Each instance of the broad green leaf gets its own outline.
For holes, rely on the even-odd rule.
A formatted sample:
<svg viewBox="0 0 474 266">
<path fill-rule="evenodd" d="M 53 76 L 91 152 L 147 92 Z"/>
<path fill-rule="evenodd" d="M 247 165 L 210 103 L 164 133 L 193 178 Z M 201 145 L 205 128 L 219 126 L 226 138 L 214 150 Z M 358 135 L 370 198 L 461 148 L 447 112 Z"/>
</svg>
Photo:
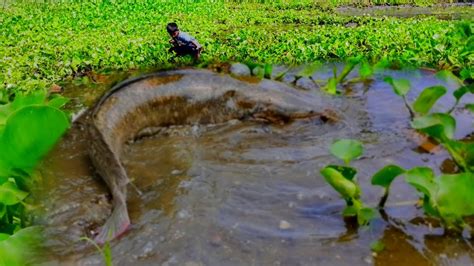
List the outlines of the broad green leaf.
<svg viewBox="0 0 474 266">
<path fill-rule="evenodd" d="M 443 140 L 446 138 L 451 139 L 453 138 L 456 126 L 456 121 L 453 117 L 448 114 L 442 113 L 435 113 L 424 116 L 415 118 L 411 123 L 411 126 L 415 129 L 420 130 L 435 138 Z"/>
<path fill-rule="evenodd" d="M 447 92 L 446 88 L 442 86 L 432 86 L 434 87 L 429 87 L 424 89 L 416 100 L 413 105 L 414 110 L 419 113 L 424 115 L 428 113 L 437 100 Z"/>
<path fill-rule="evenodd" d="M 0 242 L 9 238 L 11 236 L 8 234 L 0 233 Z"/>
<path fill-rule="evenodd" d="M 474 71 L 470 71 L 469 69 L 465 68 L 460 71 L 460 76 L 462 80 L 465 80 L 469 78 L 474 78 Z M 473 41 L 474 39 L 474 38 L 470 37 L 472 38 Z M 472 42 L 473 43 L 474 45 L 474 42 Z"/>
<path fill-rule="evenodd" d="M 437 72 L 435 76 L 439 79 L 444 81 L 446 82 L 450 82 L 450 81 L 454 82 L 459 86 L 463 86 L 464 82 L 455 75 L 450 71 L 446 70 L 442 70 L 442 71 Z"/>
<path fill-rule="evenodd" d="M 14 111 L 29 105 L 41 105 L 45 103 L 46 99 L 46 92 L 44 91 L 36 91 L 38 92 L 33 92 L 29 94 L 25 95 L 20 94 L 16 96 L 11 104 L 11 111 Z"/>
<path fill-rule="evenodd" d="M 347 164 L 349 164 L 351 160 L 357 158 L 362 155 L 363 151 L 363 148 L 362 143 L 356 140 L 346 139 L 342 139 L 333 143 L 330 148 L 330 152 L 335 156 L 340 159 L 341 159 Z"/>
<path fill-rule="evenodd" d="M 46 99 L 46 93 L 42 91 L 38 91 L 26 95 L 18 94 L 11 103 L 5 104 L 0 106 L 0 125 L 5 124 L 9 116 L 14 112 L 24 107 L 31 105 L 41 105 L 45 103 Z"/>
<path fill-rule="evenodd" d="M 342 174 L 345 178 L 352 181 L 357 173 L 357 171 L 355 168 L 347 166 L 331 165 L 326 166 L 329 168 L 332 168 L 336 170 Z"/>
<path fill-rule="evenodd" d="M 395 93 L 400 96 L 405 96 L 409 91 L 411 87 L 411 85 L 409 81 L 405 79 L 394 79 L 391 77 L 385 77 L 384 80 L 385 82 L 389 83 L 392 87 Z"/>
<path fill-rule="evenodd" d="M 343 211 L 342 215 L 344 216 L 342 217 L 352 217 L 357 216 L 358 210 L 356 207 L 352 206 L 347 206 Z"/>
<path fill-rule="evenodd" d="M 474 171 L 474 143 L 468 143 L 456 140 L 447 140 L 442 144 L 448 151 L 452 157 L 461 168 L 466 171 Z"/>
<path fill-rule="evenodd" d="M 358 224 L 363 226 L 369 224 L 372 219 L 376 217 L 376 212 L 374 209 L 365 207 L 360 209 L 359 210 L 357 216 Z"/>
<path fill-rule="evenodd" d="M 437 191 L 437 185 L 434 180 L 434 174 L 431 168 L 427 167 L 415 167 L 405 172 L 405 181 L 419 191 L 431 198 L 431 197 L 435 195 Z"/>
<path fill-rule="evenodd" d="M 442 175 L 437 178 L 439 188 L 435 198 L 440 214 L 444 216 L 465 217 L 474 215 L 474 174 L 470 173 L 460 173 L 462 174 L 448 175 Z"/>
<path fill-rule="evenodd" d="M 371 182 L 372 185 L 377 185 L 381 186 L 385 188 L 388 188 L 396 177 L 404 173 L 405 171 L 404 169 L 396 165 L 388 165 L 386 166 L 380 170 L 372 177 Z"/>
<path fill-rule="evenodd" d="M 16 185 L 15 183 L 11 182 L 5 182 L 4 184 L 0 186 L 0 203 L 7 206 L 14 205 L 20 202 L 25 199 L 28 195 L 28 193 L 20 190 Z"/>
<path fill-rule="evenodd" d="M 29 265 L 33 263 L 35 259 L 39 254 L 37 248 L 39 247 L 39 243 L 41 243 L 41 230 L 37 227 L 28 227 L 18 231 L 14 234 L 0 242 L 0 266 L 21 265 Z"/>
<path fill-rule="evenodd" d="M 473 113 L 474 113 L 474 104 L 466 104 L 465 107 L 466 109 Z"/>
<path fill-rule="evenodd" d="M 6 206 L 4 204 L 0 203 L 0 221 L 6 213 L 7 209 L 6 211 Z"/>
<path fill-rule="evenodd" d="M 474 93 L 474 85 L 470 84 L 472 85 L 463 86 L 457 89 L 453 92 L 453 96 L 455 97 L 456 101 L 457 102 L 461 101 L 460 100 L 465 94 L 470 93 Z"/>
<path fill-rule="evenodd" d="M 321 173 L 327 182 L 345 199 L 348 199 L 353 198 L 357 196 L 357 186 L 351 181 L 345 178 L 341 173 L 334 169 L 329 167 L 327 167 L 323 169 L 322 168 Z"/>
<path fill-rule="evenodd" d="M 68 120 L 63 112 L 55 108 L 47 106 L 28 106 L 21 109 L 9 116 L 2 135 L 0 135 L 0 145 L 2 148 L 0 155 L 1 165 L 8 165 L 11 172 L 15 169 L 20 169 L 27 172 L 33 169 L 37 162 L 52 148 L 69 126 Z"/>
<path fill-rule="evenodd" d="M 59 109 L 69 102 L 71 100 L 65 97 L 59 96 L 54 98 L 50 100 L 49 100 L 47 104 L 52 107 Z"/>
</svg>

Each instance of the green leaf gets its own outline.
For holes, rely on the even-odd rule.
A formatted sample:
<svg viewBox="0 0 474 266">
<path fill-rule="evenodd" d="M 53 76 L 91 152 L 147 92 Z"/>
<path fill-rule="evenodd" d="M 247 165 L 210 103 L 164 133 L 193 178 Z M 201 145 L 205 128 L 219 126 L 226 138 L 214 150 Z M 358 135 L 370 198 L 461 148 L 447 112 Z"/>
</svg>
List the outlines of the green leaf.
<svg viewBox="0 0 474 266">
<path fill-rule="evenodd" d="M 431 168 L 427 167 L 415 167 L 405 172 L 405 178 L 406 182 L 422 193 L 430 198 L 436 194 L 438 187 L 434 180 L 434 174 Z"/>
<path fill-rule="evenodd" d="M 341 173 L 334 169 L 329 167 L 327 167 L 323 169 L 322 168 L 321 173 L 327 182 L 345 199 L 348 199 L 353 198 L 357 196 L 357 186 L 351 181 L 345 178 Z"/>
<path fill-rule="evenodd" d="M 395 93 L 400 96 L 405 96 L 409 91 L 411 87 L 411 85 L 409 81 L 405 79 L 394 79 L 391 77 L 385 77 L 384 80 L 385 82 L 389 83 L 392 87 Z"/>
<path fill-rule="evenodd" d="M 376 212 L 374 209 L 365 207 L 360 209 L 359 210 L 357 216 L 358 224 L 362 226 L 369 224 L 372 219 L 376 217 Z"/>
<path fill-rule="evenodd" d="M 344 216 L 342 217 L 353 217 L 357 216 L 358 210 L 356 207 L 352 206 L 347 206 L 343 211 L 342 215 Z"/>
<path fill-rule="evenodd" d="M 335 156 L 340 159 L 341 159 L 347 164 L 349 164 L 351 160 L 357 158 L 362 155 L 363 151 L 363 148 L 362 143 L 356 140 L 345 139 L 341 139 L 333 143 L 330 148 L 330 152 Z"/>
<path fill-rule="evenodd" d="M 261 79 L 264 77 L 265 72 L 264 68 L 260 66 L 256 66 L 252 71 L 252 74 L 257 77 Z"/>
<path fill-rule="evenodd" d="M 473 113 L 474 113 L 474 104 L 466 104 L 465 107 L 466 109 Z"/>
<path fill-rule="evenodd" d="M 70 100 L 70 99 L 65 97 L 59 96 L 56 97 L 50 100 L 47 104 L 52 107 L 59 109 L 69 102 Z"/>
<path fill-rule="evenodd" d="M 103 249 L 103 257 L 106 264 L 106 266 L 111 266 L 113 265 L 112 260 L 112 255 L 110 243 L 111 242 L 107 241 Z"/>
<path fill-rule="evenodd" d="M 420 130 L 435 138 L 442 140 L 446 139 L 452 139 L 454 135 L 456 126 L 456 121 L 451 115 L 443 113 L 435 113 L 424 116 L 416 118 L 411 122 L 411 126 L 415 129 Z"/>
<path fill-rule="evenodd" d="M 376 253 L 383 251 L 385 248 L 385 246 L 383 242 L 379 240 L 375 241 L 370 244 L 370 247 L 373 252 L 378 252 Z"/>
<path fill-rule="evenodd" d="M 454 82 L 459 86 L 463 86 L 464 82 L 455 75 L 450 71 L 446 70 L 444 70 L 437 72 L 435 75 L 437 78 L 446 82 L 450 82 L 450 81 Z"/>
<path fill-rule="evenodd" d="M 337 94 L 337 82 L 336 78 L 330 78 L 329 77 L 328 82 L 324 88 L 324 90 L 328 93 L 333 95 Z"/>
<path fill-rule="evenodd" d="M 357 173 L 357 171 L 355 168 L 347 166 L 331 165 L 326 166 L 329 168 L 332 168 L 336 170 L 342 174 L 345 178 L 352 181 Z"/>
<path fill-rule="evenodd" d="M 3 218 L 6 213 L 7 209 L 6 211 L 6 206 L 4 204 L 0 203 L 0 221 L 2 217 Z"/>
<path fill-rule="evenodd" d="M 300 71 L 298 72 L 297 76 L 304 77 L 309 77 L 313 75 L 314 73 L 315 72 L 320 68 L 322 64 L 319 62 L 314 62 L 309 64 L 308 64 L 304 66 L 304 68 Z"/>
<path fill-rule="evenodd" d="M 0 265 L 30 265 L 39 254 L 37 250 L 38 245 L 41 241 L 41 230 L 37 227 L 28 227 L 18 231 L 14 234 L 0 242 Z"/>
<path fill-rule="evenodd" d="M 28 106 L 21 109 L 9 116 L 3 132 L 0 136 L 0 145 L 2 148 L 2 153 L 0 153 L 0 166 L 8 165 L 8 171 L 12 172 L 16 169 L 20 169 L 24 171 L 31 171 L 40 159 L 52 148 L 69 126 L 68 120 L 63 112 L 55 108 L 47 106 Z"/>
<path fill-rule="evenodd" d="M 446 140 L 442 145 L 447 149 L 451 156 L 460 167 L 465 171 L 474 171 L 474 143 L 468 143 L 456 140 Z"/>
<path fill-rule="evenodd" d="M 37 91 L 26 95 L 22 94 L 18 94 L 11 103 L 5 104 L 0 107 L 0 125 L 5 124 L 8 117 L 14 112 L 24 107 L 31 105 L 41 105 L 45 103 L 46 99 L 46 93 L 43 91 Z"/>
<path fill-rule="evenodd" d="M 387 165 L 376 173 L 372 178 L 371 180 L 371 184 L 381 186 L 385 188 L 388 188 L 396 177 L 404 173 L 405 171 L 404 169 L 396 165 Z"/>
<path fill-rule="evenodd" d="M 14 205 L 20 202 L 25 199 L 28 195 L 28 193 L 20 190 L 16 185 L 15 183 L 11 182 L 7 182 L 0 186 L 0 203 L 7 206 Z"/>
<path fill-rule="evenodd" d="M 424 89 L 416 100 L 413 105 L 414 110 L 419 113 L 424 115 L 428 113 L 436 101 L 447 92 L 446 88 L 442 86 L 432 86 L 434 87 L 429 87 Z"/>
<path fill-rule="evenodd" d="M 442 175 L 437 178 L 439 189 L 434 200 L 436 200 L 440 214 L 444 216 L 465 217 L 474 215 L 474 173 L 459 173 L 461 174 L 449 175 Z"/>
<path fill-rule="evenodd" d="M 364 61 L 361 65 L 360 69 L 359 70 L 359 74 L 362 79 L 366 79 L 370 78 L 373 74 L 373 69 L 370 64 L 366 61 Z"/>
<path fill-rule="evenodd" d="M 272 70 L 273 68 L 271 64 L 265 64 L 264 67 L 264 77 L 267 78 L 271 78 Z"/>
<path fill-rule="evenodd" d="M 463 86 L 457 89 L 453 92 L 453 96 L 455 97 L 456 101 L 457 102 L 461 101 L 460 100 L 465 94 L 470 93 L 474 93 L 474 85 L 469 85 L 467 86 Z"/>
<path fill-rule="evenodd" d="M 9 238 L 11 236 L 8 234 L 0 233 L 0 242 Z"/>
</svg>

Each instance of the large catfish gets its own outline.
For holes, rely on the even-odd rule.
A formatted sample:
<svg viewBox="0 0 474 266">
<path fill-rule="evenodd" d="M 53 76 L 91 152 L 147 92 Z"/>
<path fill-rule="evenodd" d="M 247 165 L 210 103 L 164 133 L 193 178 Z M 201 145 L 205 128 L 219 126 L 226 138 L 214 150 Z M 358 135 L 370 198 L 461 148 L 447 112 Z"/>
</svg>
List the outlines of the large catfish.
<svg viewBox="0 0 474 266">
<path fill-rule="evenodd" d="M 267 80 L 254 84 L 243 82 L 225 75 L 202 70 L 180 70 L 152 74 L 129 80 L 117 85 L 99 100 L 90 113 L 88 132 L 90 136 L 89 154 L 96 171 L 106 183 L 112 195 L 113 211 L 97 236 L 96 241 L 101 243 L 114 238 L 125 232 L 130 224 L 126 202 L 127 186 L 129 179 L 120 159 L 123 145 L 131 140 L 153 128 L 175 125 L 184 125 L 220 123 L 234 119 L 253 119 L 259 121 L 284 124 L 298 118 L 318 117 L 325 109 L 322 99 L 313 93 L 296 90 L 284 84 Z"/>
</svg>

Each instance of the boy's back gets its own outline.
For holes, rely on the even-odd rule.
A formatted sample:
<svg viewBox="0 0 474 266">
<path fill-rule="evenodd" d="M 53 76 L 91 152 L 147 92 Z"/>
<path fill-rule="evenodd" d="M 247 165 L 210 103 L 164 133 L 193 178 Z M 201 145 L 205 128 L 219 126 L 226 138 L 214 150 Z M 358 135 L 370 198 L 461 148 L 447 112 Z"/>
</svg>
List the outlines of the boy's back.
<svg viewBox="0 0 474 266">
<path fill-rule="evenodd" d="M 202 50 L 202 46 L 198 43 L 196 39 L 189 34 L 185 32 L 180 31 L 175 23 L 169 23 L 167 26 L 167 30 L 171 37 L 170 43 L 174 46 L 168 50 L 171 52 L 175 52 L 177 56 L 192 55 L 195 59 L 199 59 L 201 50 Z"/>
</svg>

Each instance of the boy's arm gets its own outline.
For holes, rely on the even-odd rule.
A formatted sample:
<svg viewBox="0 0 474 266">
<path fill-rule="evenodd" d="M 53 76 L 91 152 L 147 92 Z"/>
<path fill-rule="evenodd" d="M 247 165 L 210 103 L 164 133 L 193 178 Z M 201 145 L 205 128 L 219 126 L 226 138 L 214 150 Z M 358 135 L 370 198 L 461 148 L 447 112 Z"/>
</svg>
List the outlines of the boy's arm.
<svg viewBox="0 0 474 266">
<path fill-rule="evenodd" d="M 201 49 L 202 47 L 195 39 L 190 42 L 197 48 L 195 49 Z"/>
</svg>

